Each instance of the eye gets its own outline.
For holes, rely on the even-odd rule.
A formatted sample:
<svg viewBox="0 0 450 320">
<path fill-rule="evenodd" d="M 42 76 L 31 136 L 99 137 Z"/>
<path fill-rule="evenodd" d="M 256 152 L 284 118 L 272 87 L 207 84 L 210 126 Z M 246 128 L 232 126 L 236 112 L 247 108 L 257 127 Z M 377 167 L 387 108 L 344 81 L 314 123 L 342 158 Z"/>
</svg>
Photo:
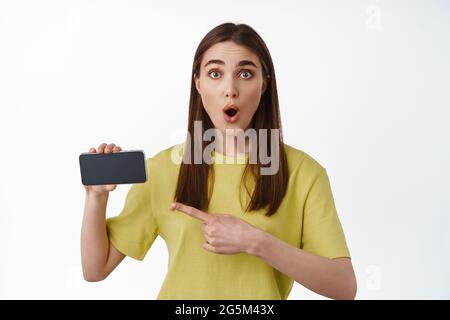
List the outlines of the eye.
<svg viewBox="0 0 450 320">
<path fill-rule="evenodd" d="M 242 74 L 246 74 L 248 75 L 242 78 L 247 79 L 248 79 L 252 77 L 253 75 L 251 71 L 247 70 L 243 70 L 241 73 L 242 76 Z"/>
<path fill-rule="evenodd" d="M 214 74 L 219 75 L 219 72 L 215 70 L 212 71 L 211 70 L 208 74 L 211 78 L 216 79 L 219 77 L 217 76 L 218 77 L 214 76 L 210 76 Z"/>
</svg>

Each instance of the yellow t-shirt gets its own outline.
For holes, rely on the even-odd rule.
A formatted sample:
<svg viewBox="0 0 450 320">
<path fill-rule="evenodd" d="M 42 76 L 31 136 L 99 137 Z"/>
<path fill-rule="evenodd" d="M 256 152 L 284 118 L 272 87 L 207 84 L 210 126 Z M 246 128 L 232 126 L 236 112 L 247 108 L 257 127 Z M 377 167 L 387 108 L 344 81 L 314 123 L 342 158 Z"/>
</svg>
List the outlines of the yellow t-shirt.
<svg viewBox="0 0 450 320">
<path fill-rule="evenodd" d="M 132 185 L 128 192 L 123 209 L 119 215 L 107 219 L 107 229 L 111 243 L 122 253 L 135 259 L 142 260 L 158 235 L 165 240 L 168 250 L 168 270 L 157 299 L 287 299 L 293 285 L 293 280 L 277 270 L 260 258 L 244 253 L 230 255 L 213 253 L 203 248 L 202 244 L 206 242 L 201 227 L 201 221 L 170 208 L 174 196 L 180 165 L 172 160 L 172 150 L 182 150 L 184 144 L 178 144 L 162 151 L 147 160 L 148 180 L 144 183 Z M 238 161 L 234 164 L 222 163 L 218 161 L 234 159 L 214 152 L 214 166 L 215 176 L 213 192 L 208 212 L 232 214 L 296 247 L 327 258 L 350 257 L 343 230 L 336 209 L 327 173 L 319 163 L 306 153 L 285 144 L 288 165 L 289 177 L 287 192 L 277 212 L 268 218 L 262 210 L 244 213 L 239 200 L 240 181 L 245 164 Z"/>
</svg>

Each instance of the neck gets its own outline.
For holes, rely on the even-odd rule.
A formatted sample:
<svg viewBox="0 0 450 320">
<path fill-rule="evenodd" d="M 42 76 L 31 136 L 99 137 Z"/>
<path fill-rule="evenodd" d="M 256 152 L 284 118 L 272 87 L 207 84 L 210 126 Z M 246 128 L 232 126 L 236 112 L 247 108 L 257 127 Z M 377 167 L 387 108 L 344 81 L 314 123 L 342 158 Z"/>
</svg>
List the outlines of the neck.
<svg viewBox="0 0 450 320">
<path fill-rule="evenodd" d="M 238 155 L 249 154 L 251 146 L 248 139 L 240 139 L 234 134 L 228 135 L 222 132 L 222 139 L 223 143 L 217 145 L 216 151 L 224 155 L 229 156 L 234 156 Z"/>
</svg>

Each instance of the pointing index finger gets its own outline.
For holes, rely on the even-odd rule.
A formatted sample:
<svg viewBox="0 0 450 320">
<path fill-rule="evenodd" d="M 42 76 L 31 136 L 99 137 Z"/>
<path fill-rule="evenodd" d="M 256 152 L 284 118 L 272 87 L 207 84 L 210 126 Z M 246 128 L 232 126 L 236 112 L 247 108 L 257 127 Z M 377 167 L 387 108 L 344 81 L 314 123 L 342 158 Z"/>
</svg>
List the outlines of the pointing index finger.
<svg viewBox="0 0 450 320">
<path fill-rule="evenodd" d="M 191 216 L 204 222 L 209 223 L 211 222 L 213 217 L 209 214 L 198 209 L 181 203 L 175 202 L 171 204 L 171 208 L 184 213 Z"/>
</svg>

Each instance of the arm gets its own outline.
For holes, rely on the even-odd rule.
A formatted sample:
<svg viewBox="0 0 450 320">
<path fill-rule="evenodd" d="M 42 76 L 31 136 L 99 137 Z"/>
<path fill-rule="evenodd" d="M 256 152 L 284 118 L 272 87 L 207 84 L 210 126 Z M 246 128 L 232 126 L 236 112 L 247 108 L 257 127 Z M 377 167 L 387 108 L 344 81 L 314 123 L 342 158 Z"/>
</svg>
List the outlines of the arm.
<svg viewBox="0 0 450 320">
<path fill-rule="evenodd" d="M 105 279 L 117 266 L 124 259 L 125 255 L 118 251 L 109 241 L 106 230 L 106 209 L 109 193 L 99 194 L 93 192 L 87 191 L 81 234 L 81 253 L 83 274 L 85 281 L 99 281 Z"/>
<path fill-rule="evenodd" d="M 333 299 L 343 299 L 352 300 L 355 298 L 357 287 L 355 276 L 351 262 L 349 258 L 343 258 L 331 259 L 312 254 L 286 243 L 263 230 L 257 229 L 254 235 L 255 240 L 252 248 L 249 248 L 248 253 L 257 256 L 278 270 L 314 292 Z"/>
<path fill-rule="evenodd" d="M 275 268 L 309 289 L 322 295 L 335 299 L 354 299 L 356 292 L 356 281 L 350 259 L 346 258 L 336 259 L 330 259 L 312 254 L 284 242 L 263 230 L 255 227 L 243 220 L 228 214 L 217 214 L 212 215 L 193 207 L 175 201 L 170 207 L 202 221 L 201 228 L 207 241 L 202 245 L 205 249 L 218 254 L 229 254 L 244 252 L 259 257 Z"/>
</svg>

